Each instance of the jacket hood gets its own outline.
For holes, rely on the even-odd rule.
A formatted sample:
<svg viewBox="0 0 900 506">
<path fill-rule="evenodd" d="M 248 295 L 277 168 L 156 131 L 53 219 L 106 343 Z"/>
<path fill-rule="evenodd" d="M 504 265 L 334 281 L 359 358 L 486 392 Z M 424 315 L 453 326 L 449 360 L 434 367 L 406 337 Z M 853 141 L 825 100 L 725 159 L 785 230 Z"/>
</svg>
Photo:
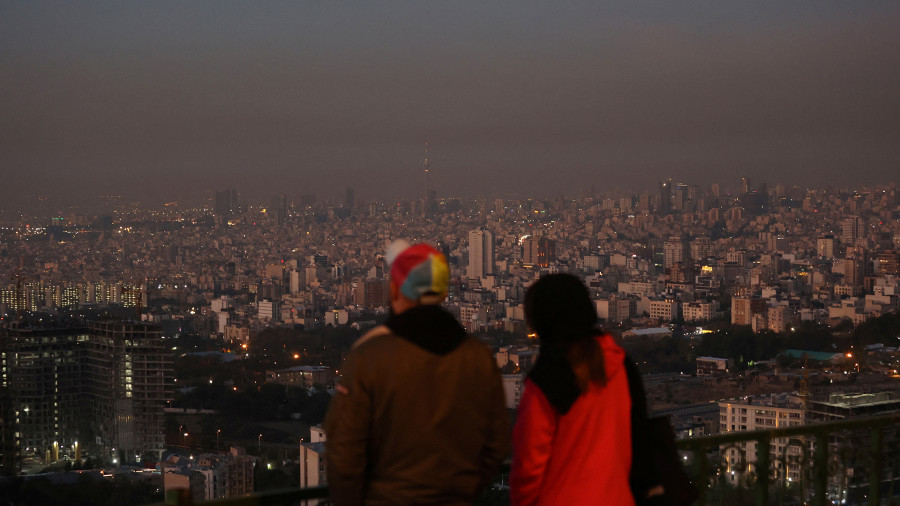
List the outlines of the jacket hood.
<svg viewBox="0 0 900 506">
<path fill-rule="evenodd" d="M 466 339 L 466 331 L 453 316 L 438 305 L 419 305 L 411 308 L 400 314 L 391 315 L 385 324 L 394 334 L 405 339 L 434 354 L 445 355 L 456 349 Z"/>
</svg>

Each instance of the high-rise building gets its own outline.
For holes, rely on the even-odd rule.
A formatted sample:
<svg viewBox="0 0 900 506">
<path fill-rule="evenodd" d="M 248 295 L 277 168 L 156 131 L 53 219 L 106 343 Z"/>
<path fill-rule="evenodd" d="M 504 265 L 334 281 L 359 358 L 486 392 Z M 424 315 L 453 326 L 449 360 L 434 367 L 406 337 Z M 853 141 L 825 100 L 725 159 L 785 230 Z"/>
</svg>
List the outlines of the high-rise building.
<svg viewBox="0 0 900 506">
<path fill-rule="evenodd" d="M 659 190 L 657 212 L 661 214 L 666 214 L 670 212 L 672 200 L 672 180 L 667 180 L 659 183 Z"/>
<path fill-rule="evenodd" d="M 663 255 L 664 253 L 663 264 L 663 268 L 669 268 L 678 263 L 687 262 L 689 259 L 689 251 L 688 244 L 681 237 L 675 236 L 664 242 L 663 247 Z"/>
<path fill-rule="evenodd" d="M 384 307 L 390 304 L 390 295 L 388 282 L 382 279 L 369 279 L 364 282 L 363 289 L 363 305 L 368 308 Z"/>
<path fill-rule="evenodd" d="M 688 186 L 682 183 L 678 183 L 673 189 L 671 202 L 673 211 L 683 212 L 686 208 L 686 204 L 688 201 Z"/>
<path fill-rule="evenodd" d="M 889 275 L 900 276 L 900 252 L 892 250 L 889 250 L 878 253 L 875 262 L 876 273 L 880 275 Z"/>
<path fill-rule="evenodd" d="M 732 299 L 732 306 L 731 321 L 732 325 L 751 325 L 754 315 L 758 315 L 767 314 L 767 309 L 766 300 L 759 298 L 740 298 L 736 297 Z"/>
<path fill-rule="evenodd" d="M 651 197 L 649 192 L 642 192 L 638 197 L 637 209 L 640 211 L 650 211 L 651 207 Z"/>
<path fill-rule="evenodd" d="M 829 439 L 828 456 L 841 464 L 843 472 L 828 477 L 828 489 L 838 491 L 847 499 L 840 502 L 848 504 L 866 504 L 871 501 L 866 500 L 870 491 L 870 481 L 873 477 L 871 470 L 871 455 L 865 452 L 860 452 L 858 448 L 873 448 L 872 444 L 878 444 L 880 453 L 886 458 L 892 458 L 891 451 L 898 446 L 898 434 L 895 426 L 889 425 L 881 429 L 874 429 L 868 426 L 859 426 L 854 429 L 835 432 Z M 806 420 L 811 422 L 852 420 L 899 412 L 900 408 L 900 396 L 897 392 L 889 390 L 878 391 L 868 387 L 865 391 L 837 392 L 828 393 L 827 397 L 817 396 L 809 398 Z M 900 485 L 900 479 L 895 472 L 885 469 L 879 481 L 883 491 L 896 491 Z M 872 440 L 878 434 L 878 443 Z"/>
<path fill-rule="evenodd" d="M 88 357 L 88 350 L 81 343 L 88 339 L 83 330 L 66 332 L 24 329 L 11 331 L 2 338 L 2 388 L 8 393 L 5 404 L 10 416 L 4 416 L 4 432 L 13 435 L 4 451 L 4 460 L 10 460 L 8 454 L 23 456 L 33 454 L 39 458 L 59 459 L 60 454 L 73 453 L 79 441 L 87 443 L 91 428 L 85 426 L 91 418 L 90 413 L 92 407 L 83 367 Z"/>
<path fill-rule="evenodd" d="M 862 285 L 865 276 L 870 274 L 871 265 L 866 250 L 859 248 L 847 248 L 845 259 L 835 259 L 832 272 L 844 275 L 843 283 L 849 285 L 858 287 Z"/>
<path fill-rule="evenodd" d="M 698 237 L 691 241 L 689 246 L 690 252 L 690 259 L 694 261 L 700 261 L 704 260 L 713 254 L 714 251 L 713 244 L 710 238 L 705 236 L 703 237 Z"/>
<path fill-rule="evenodd" d="M 547 267 L 556 260 L 556 241 L 545 237 L 538 238 L 530 236 L 522 240 L 523 252 L 523 262 L 528 265 L 532 265 L 540 267 Z"/>
<path fill-rule="evenodd" d="M 122 461 L 136 461 L 148 452 L 158 459 L 164 449 L 164 407 L 171 398 L 172 357 L 161 338 L 161 330 L 156 326 L 135 322 L 106 321 L 90 323 L 87 329 L 9 330 L 3 338 L 2 387 L 6 390 L 11 418 L 4 418 L 4 425 L 14 423 L 16 438 L 11 447 L 21 455 L 25 453 L 52 463 L 67 454 L 77 457 L 83 450 L 93 455 L 115 456 Z"/>
<path fill-rule="evenodd" d="M 89 356 L 93 362 L 93 382 L 90 386 L 97 399 L 95 413 L 100 445 L 115 449 L 126 460 L 131 460 L 131 454 L 138 456 L 142 452 L 152 452 L 158 459 L 165 448 L 164 435 L 164 415 L 163 410 L 172 397 L 171 382 L 173 375 L 173 362 L 170 349 L 163 342 L 161 329 L 156 326 L 133 322 L 116 321 L 90 322 L 89 328 L 90 346 Z M 110 413 L 116 425 L 110 431 Z"/>
<path fill-rule="evenodd" d="M 221 216 L 230 216 L 237 211 L 237 192 L 233 189 L 228 189 L 223 191 L 217 191 L 215 194 L 215 205 L 214 209 L 215 213 Z"/>
<path fill-rule="evenodd" d="M 433 216 L 437 209 L 437 194 L 436 190 L 432 189 L 429 182 L 430 177 L 431 167 L 428 156 L 428 144 L 426 141 L 425 146 L 425 158 L 423 166 L 424 174 L 425 189 L 422 212 L 424 217 L 428 218 Z"/>
<path fill-rule="evenodd" d="M 823 258 L 834 258 L 835 254 L 834 247 L 834 237 L 831 235 L 825 235 L 825 236 L 817 238 L 816 247 L 817 252 L 817 256 Z"/>
<path fill-rule="evenodd" d="M 480 278 L 494 273 L 494 241 L 493 234 L 485 228 L 469 231 L 469 259 L 467 275 L 471 278 Z"/>
<path fill-rule="evenodd" d="M 347 187 L 345 196 L 345 200 L 344 207 L 351 212 L 354 211 L 356 202 L 354 189 L 351 187 Z"/>
<path fill-rule="evenodd" d="M 279 224 L 283 224 L 286 218 L 287 208 L 287 203 L 285 195 L 281 194 L 272 197 L 268 211 L 271 217 Z"/>
<path fill-rule="evenodd" d="M 856 216 L 850 216 L 841 221 L 841 235 L 842 243 L 848 245 L 853 245 L 862 234 L 860 217 Z"/>
</svg>

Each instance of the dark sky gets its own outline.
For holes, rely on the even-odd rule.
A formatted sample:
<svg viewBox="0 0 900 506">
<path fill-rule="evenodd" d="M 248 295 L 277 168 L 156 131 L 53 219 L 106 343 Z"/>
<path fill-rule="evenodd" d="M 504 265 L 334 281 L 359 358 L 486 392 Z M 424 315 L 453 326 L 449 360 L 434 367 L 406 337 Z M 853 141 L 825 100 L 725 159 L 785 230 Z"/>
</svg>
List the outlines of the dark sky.
<svg viewBox="0 0 900 506">
<path fill-rule="evenodd" d="M 734 189 L 738 178 L 822 187 L 881 183 L 900 180 L 900 3 L 895 0 L 766 2 L 692 1 L 375 1 L 189 2 L 177 1 L 53 2 L 0 0 L 0 206 L 18 205 L 37 194 L 70 201 L 112 191 L 147 201 L 207 198 L 212 191 L 232 186 L 246 196 L 317 194 L 338 197 L 351 185 L 360 198 L 414 198 L 423 194 L 423 145 L 429 140 L 434 186 L 441 195 L 575 196 L 589 187 L 640 189 L 666 177 L 702 185 L 717 181 Z"/>
</svg>

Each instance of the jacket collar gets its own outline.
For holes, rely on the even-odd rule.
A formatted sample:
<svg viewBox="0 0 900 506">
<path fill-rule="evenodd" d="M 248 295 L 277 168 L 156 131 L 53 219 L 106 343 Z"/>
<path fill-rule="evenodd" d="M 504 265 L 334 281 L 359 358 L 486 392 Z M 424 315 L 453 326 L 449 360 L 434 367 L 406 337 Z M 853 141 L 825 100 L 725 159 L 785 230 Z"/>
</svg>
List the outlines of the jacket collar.
<svg viewBox="0 0 900 506">
<path fill-rule="evenodd" d="M 434 354 L 445 355 L 456 349 L 466 338 L 466 331 L 453 316 L 441 307 L 437 305 L 419 305 L 411 308 L 400 314 L 392 314 L 384 325 L 396 335 L 405 339 Z"/>
</svg>

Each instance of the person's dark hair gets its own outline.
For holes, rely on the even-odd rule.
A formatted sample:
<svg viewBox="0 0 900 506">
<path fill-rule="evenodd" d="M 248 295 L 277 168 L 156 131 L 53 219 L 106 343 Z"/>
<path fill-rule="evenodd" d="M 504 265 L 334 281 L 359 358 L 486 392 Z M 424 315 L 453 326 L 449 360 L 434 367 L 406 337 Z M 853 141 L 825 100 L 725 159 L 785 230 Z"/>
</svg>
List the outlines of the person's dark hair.
<svg viewBox="0 0 900 506">
<path fill-rule="evenodd" d="M 595 307 L 584 284 L 577 277 L 567 274 L 551 274 L 541 278 L 528 289 L 525 296 L 525 314 L 527 322 L 540 338 L 540 355 L 529 376 L 545 394 L 552 405 L 562 414 L 566 414 L 579 395 L 588 389 L 590 383 L 605 384 L 604 360 L 602 350 L 594 338 L 598 332 L 596 327 L 597 315 Z"/>
</svg>

